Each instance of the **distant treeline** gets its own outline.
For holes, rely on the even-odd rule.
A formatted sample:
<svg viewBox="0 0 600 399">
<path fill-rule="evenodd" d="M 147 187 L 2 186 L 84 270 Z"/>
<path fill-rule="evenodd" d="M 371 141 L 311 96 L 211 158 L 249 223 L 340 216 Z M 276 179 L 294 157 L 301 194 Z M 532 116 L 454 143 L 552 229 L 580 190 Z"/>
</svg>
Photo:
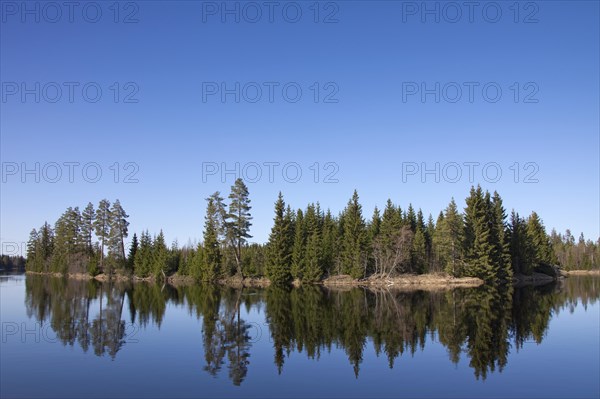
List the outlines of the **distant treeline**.
<svg viewBox="0 0 600 399">
<path fill-rule="evenodd" d="M 18 271 L 22 272 L 25 271 L 25 267 L 26 261 L 22 256 L 14 256 L 1 254 L 1 258 L 0 269 L 2 271 Z"/>
<path fill-rule="evenodd" d="M 118 200 L 111 206 L 108 200 L 101 201 L 96 211 L 90 202 L 81 214 L 78 208 L 68 208 L 52 228 L 48 223 L 31 233 L 28 247 L 27 270 L 94 274 L 115 272 L 142 277 L 162 278 L 175 274 L 192 277 L 200 281 L 212 281 L 233 276 L 250 277 L 266 277 L 276 284 L 286 284 L 296 279 L 306 282 L 315 282 L 334 275 L 349 275 L 355 278 L 372 276 L 391 277 L 405 273 L 445 272 L 454 276 L 479 277 L 487 281 L 507 281 L 517 274 L 530 275 L 538 265 L 559 265 L 566 269 L 597 269 L 600 256 L 600 241 L 585 240 L 582 233 L 577 243 L 568 229 L 564 236 L 555 232 L 547 233 L 541 219 L 535 212 L 524 218 L 513 210 L 508 218 L 499 194 L 472 187 L 462 213 L 453 198 L 435 220 L 430 214 L 426 221 L 422 212 L 409 205 L 405 210 L 388 200 L 383 210 L 375 208 L 372 218 L 365 220 L 356 190 L 343 211 L 337 215 L 322 210 L 319 203 L 311 203 L 304 209 L 294 210 L 285 204 L 281 192 L 275 204 L 274 221 L 268 244 L 248 244 L 252 218 L 248 188 L 239 178 L 232 187 L 228 205 L 218 191 L 208 198 L 202 242 L 195 247 L 185 246 L 181 249 L 175 242 L 169 249 L 161 232 L 154 237 L 147 231 L 134 235 L 127 256 L 123 241 L 128 235 L 127 215 Z"/>
</svg>

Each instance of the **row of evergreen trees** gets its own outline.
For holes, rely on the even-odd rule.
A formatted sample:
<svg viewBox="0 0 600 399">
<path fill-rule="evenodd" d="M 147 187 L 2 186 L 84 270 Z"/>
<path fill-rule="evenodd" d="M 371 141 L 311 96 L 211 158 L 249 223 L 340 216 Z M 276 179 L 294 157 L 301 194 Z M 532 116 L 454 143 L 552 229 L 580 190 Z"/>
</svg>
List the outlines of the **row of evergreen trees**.
<svg viewBox="0 0 600 399">
<path fill-rule="evenodd" d="M 101 201 L 96 212 L 90 203 L 80 215 L 78 208 L 68 208 L 52 229 L 47 223 L 38 230 L 32 230 L 28 248 L 27 268 L 34 271 L 109 273 L 115 269 L 141 277 L 166 277 L 175 273 L 203 281 L 213 281 L 233 276 L 248 277 L 266 277 L 276 284 L 285 284 L 295 280 L 314 282 L 333 275 L 349 275 L 355 278 L 374 276 L 387 278 L 406 273 L 416 274 L 442 272 L 455 276 L 474 276 L 489 281 L 508 281 L 516 274 L 530 275 L 538 265 L 559 264 L 566 268 L 594 268 L 600 256 L 600 245 L 581 237 L 577 245 L 569 231 L 563 236 L 554 232 L 548 235 L 540 217 L 534 212 L 525 219 L 514 211 L 507 217 L 500 195 L 472 187 L 463 213 L 453 199 L 434 221 L 431 215 L 425 220 L 423 212 L 410 205 L 405 210 L 388 200 L 382 212 L 376 207 L 371 218 L 366 221 L 356 190 L 343 211 L 337 215 L 322 210 L 318 202 L 296 211 L 286 204 L 281 192 L 275 204 L 274 221 L 268 242 L 264 245 L 248 243 L 252 217 L 248 188 L 239 178 L 232 187 L 228 205 L 218 191 L 208 197 L 202 242 L 195 247 L 167 246 L 162 231 L 154 238 L 147 231 L 134 236 L 127 257 L 124 246 L 128 226 L 127 217 L 118 200 L 111 206 L 107 200 Z"/>
<path fill-rule="evenodd" d="M 196 276 L 202 280 L 211 280 L 229 276 L 236 272 L 245 276 L 266 277 L 275 283 L 285 284 L 296 279 L 306 282 L 315 282 L 330 276 L 343 274 L 358 278 L 371 276 L 390 277 L 404 273 L 445 272 L 454 276 L 474 276 L 489 281 L 508 281 L 516 274 L 531 275 L 538 265 L 560 263 L 552 237 L 548 236 L 541 220 L 535 211 L 525 219 L 513 210 L 508 220 L 500 195 L 496 192 L 491 194 L 480 187 L 472 187 L 464 211 L 460 212 L 454 199 L 438 216 L 436 222 L 430 214 L 426 222 L 421 210 L 416 211 L 411 204 L 405 211 L 388 200 L 382 213 L 377 207 L 369 221 L 364 218 L 356 190 L 344 210 L 335 217 L 329 210 L 323 211 L 318 203 L 296 210 L 286 205 L 281 192 L 276 202 L 274 222 L 267 245 L 245 245 L 241 252 L 242 262 L 234 269 L 227 265 L 233 257 L 227 240 L 229 223 L 222 216 L 231 215 L 225 212 L 218 192 L 208 199 L 203 243 L 194 251 L 187 250 L 178 273 Z M 589 241 L 587 247 L 588 259 L 599 251 L 600 246 Z M 241 178 L 232 189 L 243 187 L 242 191 L 247 195 L 248 191 Z M 593 259 L 587 265 L 593 265 Z"/>
<path fill-rule="evenodd" d="M 111 206 L 110 200 L 104 199 L 99 202 L 96 210 L 91 202 L 81 212 L 78 207 L 69 207 L 52 226 L 46 222 L 39 229 L 31 231 L 27 246 L 27 270 L 38 272 L 78 273 L 85 273 L 96 274 L 100 272 L 112 273 L 115 268 L 125 269 L 128 263 L 125 251 L 125 240 L 128 236 L 128 216 L 117 199 Z"/>
</svg>

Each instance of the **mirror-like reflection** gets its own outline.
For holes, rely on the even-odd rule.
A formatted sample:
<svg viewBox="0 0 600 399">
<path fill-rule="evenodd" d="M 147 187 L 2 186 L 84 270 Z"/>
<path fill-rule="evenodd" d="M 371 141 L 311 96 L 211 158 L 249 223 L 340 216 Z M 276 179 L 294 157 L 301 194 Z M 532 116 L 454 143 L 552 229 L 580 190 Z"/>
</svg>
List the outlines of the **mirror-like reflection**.
<svg viewBox="0 0 600 399">
<path fill-rule="evenodd" d="M 26 309 L 29 316 L 44 324 L 48 323 L 63 345 L 78 345 L 85 351 L 114 358 L 127 347 L 126 338 L 132 325 L 142 329 L 160 328 L 169 306 L 187 307 L 189 313 L 201 321 L 202 329 L 198 336 L 204 350 L 203 371 L 215 376 L 225 373 L 235 386 L 243 383 L 252 364 L 253 328 L 256 322 L 243 319 L 251 309 L 261 310 L 273 348 L 273 362 L 279 373 L 284 373 L 286 360 L 293 352 L 302 353 L 316 361 L 334 347 L 344 350 L 355 375 L 358 379 L 365 348 L 371 344 L 378 356 L 392 368 L 399 357 L 425 347 L 430 339 L 445 346 L 450 361 L 456 364 L 463 355 L 467 357 L 477 379 L 485 379 L 491 372 L 500 371 L 507 367 L 509 351 L 521 349 L 526 342 L 542 343 L 553 315 L 563 311 L 572 311 L 578 305 L 594 304 L 600 296 L 600 280 L 596 277 L 577 277 L 541 286 L 460 288 L 444 291 L 419 291 L 354 288 L 332 290 L 319 286 L 305 286 L 297 288 L 237 289 L 213 286 L 190 286 L 178 287 L 140 283 L 105 283 L 38 276 L 28 276 L 26 280 Z"/>
</svg>

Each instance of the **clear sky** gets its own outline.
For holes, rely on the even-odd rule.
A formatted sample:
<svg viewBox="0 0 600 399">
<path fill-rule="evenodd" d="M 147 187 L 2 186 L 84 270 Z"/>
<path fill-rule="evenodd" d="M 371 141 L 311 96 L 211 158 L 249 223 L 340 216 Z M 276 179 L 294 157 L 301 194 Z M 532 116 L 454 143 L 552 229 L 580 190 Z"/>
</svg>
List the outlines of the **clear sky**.
<svg viewBox="0 0 600 399">
<path fill-rule="evenodd" d="M 598 1 L 476 2 L 339 1 L 335 2 L 200 2 L 188 1 L 80 2 L 73 7 L 58 3 L 1 1 L 0 41 L 1 107 L 0 115 L 2 171 L 0 240 L 3 244 L 26 241 L 30 230 L 46 220 L 53 223 L 66 208 L 118 197 L 130 216 L 130 232 L 164 230 L 167 240 L 182 243 L 201 238 L 206 197 L 218 189 L 227 195 L 236 173 L 220 176 L 221 168 L 236 169 L 247 179 L 253 206 L 253 241 L 264 242 L 269 235 L 277 191 L 282 191 L 288 204 L 299 208 L 314 200 L 338 213 L 357 188 L 367 219 L 376 205 L 382 207 L 388 197 L 405 208 L 410 202 L 435 216 L 454 196 L 462 208 L 471 183 L 499 191 L 509 212 L 513 208 L 525 215 L 536 209 L 548 228 L 599 238 L 599 28 L 600 14 Z M 421 176 L 423 167 L 435 172 Z M 295 183 L 298 167 L 303 176 Z M 256 178 L 256 164 L 263 174 Z"/>
</svg>

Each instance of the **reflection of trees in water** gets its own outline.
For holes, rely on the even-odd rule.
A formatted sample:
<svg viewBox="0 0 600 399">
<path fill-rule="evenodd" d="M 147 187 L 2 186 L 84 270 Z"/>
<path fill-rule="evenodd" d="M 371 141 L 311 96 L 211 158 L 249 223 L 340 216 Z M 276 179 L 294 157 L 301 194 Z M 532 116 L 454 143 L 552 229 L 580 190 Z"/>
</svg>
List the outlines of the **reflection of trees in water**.
<svg viewBox="0 0 600 399">
<path fill-rule="evenodd" d="M 26 280 L 26 305 L 28 316 L 33 316 L 42 324 L 49 322 L 52 329 L 61 343 L 72 346 L 77 342 L 86 353 L 92 345 L 95 354 L 100 356 L 107 352 L 113 359 L 124 343 L 125 329 L 125 322 L 121 320 L 126 289 L 122 285 L 112 284 L 103 285 L 93 281 L 86 282 L 59 278 L 48 278 L 37 276 L 29 276 Z"/>
<path fill-rule="evenodd" d="M 242 304 L 242 292 L 229 289 L 220 290 L 214 287 L 202 287 L 195 293 L 207 312 L 203 314 L 203 342 L 206 365 L 203 369 L 215 376 L 219 373 L 224 363 L 224 358 L 227 357 L 228 363 L 229 377 L 235 385 L 240 385 L 245 378 L 247 373 L 249 362 L 250 337 L 249 333 L 250 325 L 241 318 L 240 308 Z"/>
<path fill-rule="evenodd" d="M 26 304 L 28 315 L 43 323 L 49 322 L 61 343 L 73 345 L 77 342 L 86 352 L 91 345 L 96 355 L 108 353 L 113 359 L 125 342 L 125 323 L 122 310 L 129 308 L 129 322 L 144 326 L 151 324 L 160 328 L 168 302 L 187 308 L 192 316 L 202 319 L 202 336 L 204 351 L 204 370 L 215 377 L 226 369 L 228 376 L 235 385 L 240 385 L 246 377 L 250 365 L 251 325 L 242 318 L 243 310 L 260 309 L 264 306 L 274 350 L 274 363 L 281 374 L 287 356 L 294 352 L 305 353 L 310 359 L 319 359 L 323 351 L 330 351 L 333 346 L 344 350 L 357 378 L 367 342 L 371 342 L 377 356 L 385 356 L 391 369 L 397 359 L 406 353 L 412 354 L 425 347 L 427 339 L 435 340 L 446 347 L 451 361 L 457 363 L 462 355 L 466 355 L 476 377 L 485 379 L 488 373 L 504 369 L 512 343 L 518 352 L 527 341 L 542 342 L 552 316 L 564 309 L 571 311 L 580 303 L 584 306 L 595 303 L 600 296 L 600 278 L 570 278 L 555 284 L 514 288 L 485 286 L 475 289 L 459 289 L 435 292 L 356 288 L 344 290 L 328 290 L 320 286 L 304 286 L 293 289 L 272 286 L 265 290 L 224 288 L 212 286 L 173 287 L 147 284 L 104 283 L 32 276 L 28 276 L 26 282 Z"/>
</svg>

